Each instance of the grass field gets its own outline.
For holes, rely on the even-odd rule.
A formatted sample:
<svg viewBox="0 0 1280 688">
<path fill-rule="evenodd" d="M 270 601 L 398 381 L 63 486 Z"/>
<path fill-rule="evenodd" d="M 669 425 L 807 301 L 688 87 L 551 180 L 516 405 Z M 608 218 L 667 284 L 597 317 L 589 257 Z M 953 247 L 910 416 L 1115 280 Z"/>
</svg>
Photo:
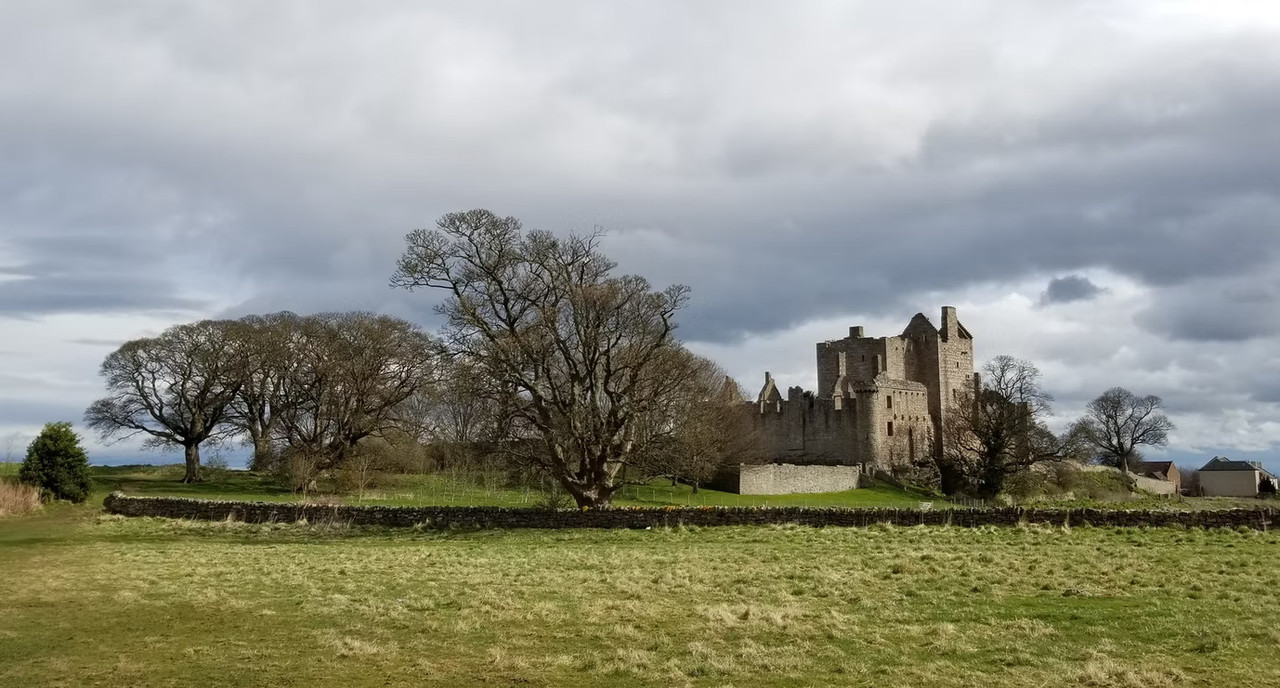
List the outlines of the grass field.
<svg viewBox="0 0 1280 688">
<path fill-rule="evenodd" d="M 34 516 L 0 520 L 0 686 L 162 686 L 673 685 L 722 686 L 1213 686 L 1280 685 L 1280 609 L 1280 536 L 1275 533 L 1122 529 L 738 528 L 639 531 L 395 532 L 117 518 L 101 515 L 96 507 L 55 505 Z"/>
<path fill-rule="evenodd" d="M 741 495 L 704 489 L 695 494 L 689 485 L 671 486 L 668 481 L 656 481 L 651 484 L 625 487 L 615 500 L 617 505 L 646 505 L 775 506 L 918 507 L 921 501 L 933 502 L 936 507 L 946 506 L 945 502 L 926 495 L 912 493 L 887 485 L 835 493 L 784 495 Z M 288 501 L 302 498 L 261 477 L 242 471 L 224 471 L 205 483 L 186 485 L 179 482 L 182 472 L 181 466 L 93 467 L 95 496 L 99 500 L 112 490 L 119 489 L 133 495 L 197 497 L 201 498 Z M 498 477 L 426 475 L 399 475 L 387 477 L 388 484 L 369 490 L 361 500 L 354 495 L 320 497 L 352 503 L 399 505 L 442 504 L 498 506 L 539 506 L 548 500 L 542 491 L 504 486 Z"/>
</svg>

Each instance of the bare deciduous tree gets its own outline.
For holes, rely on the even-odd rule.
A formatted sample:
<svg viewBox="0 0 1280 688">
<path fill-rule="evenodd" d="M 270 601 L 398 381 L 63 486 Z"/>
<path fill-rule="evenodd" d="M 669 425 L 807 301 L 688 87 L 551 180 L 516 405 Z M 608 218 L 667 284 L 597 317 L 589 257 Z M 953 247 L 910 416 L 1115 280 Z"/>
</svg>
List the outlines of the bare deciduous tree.
<svg viewBox="0 0 1280 688">
<path fill-rule="evenodd" d="M 279 436 L 288 444 L 288 464 L 297 467 L 310 462 L 303 472 L 311 473 L 339 466 L 361 440 L 405 424 L 399 412 L 404 402 L 432 381 L 436 344 L 415 325 L 395 317 L 360 312 L 313 315 L 301 319 L 290 344 L 292 363 L 280 386 L 274 409 Z"/>
<path fill-rule="evenodd" d="M 159 336 L 127 342 L 104 360 L 100 370 L 110 395 L 91 404 L 85 414 L 85 422 L 104 439 L 145 435 L 147 447 L 181 446 L 184 450 L 185 466 L 184 482 L 200 481 L 200 444 L 226 436 L 231 430 L 224 422 L 229 406 L 240 388 L 244 363 L 244 350 L 234 322 L 207 320 L 171 327 Z"/>
<path fill-rule="evenodd" d="M 16 432 L 7 435 L 0 443 L 3 447 L 3 461 L 6 463 L 13 463 L 17 457 L 16 449 L 21 445 L 21 435 Z"/>
<path fill-rule="evenodd" d="M 660 476 L 690 484 L 695 492 L 728 465 L 761 463 L 768 458 L 765 441 L 759 434 L 749 414 L 744 412 L 745 395 L 740 386 L 712 361 L 686 352 L 681 358 L 668 364 L 667 374 L 674 375 L 682 382 L 660 403 L 659 411 L 646 417 L 638 434 L 644 439 L 641 476 Z"/>
<path fill-rule="evenodd" d="M 1123 387 L 1113 387 L 1087 404 L 1085 416 L 1075 423 L 1074 429 L 1092 449 L 1097 461 L 1127 471 L 1135 469 L 1142 459 L 1140 446 L 1165 446 L 1168 441 L 1168 433 L 1176 428 L 1174 424 L 1162 411 L 1163 403 L 1160 397 L 1153 395 L 1139 397 Z"/>
<path fill-rule="evenodd" d="M 289 311 L 263 315 L 251 315 L 240 320 L 242 326 L 237 330 L 244 340 L 246 359 L 242 382 L 238 393 L 228 412 L 228 422 L 244 434 L 253 450 L 249 468 L 253 471 L 267 471 L 273 467 L 273 443 L 279 414 L 283 406 L 281 395 L 285 383 L 292 371 L 294 348 L 303 319 Z"/>
<path fill-rule="evenodd" d="M 438 384 L 425 389 L 410 400 L 414 432 L 422 442 L 440 442 L 459 445 L 489 441 L 495 436 L 495 425 L 498 421 L 500 390 L 496 389 L 487 375 L 473 363 L 463 360 L 454 360 L 442 365 Z"/>
<path fill-rule="evenodd" d="M 517 459 L 545 470 L 582 506 L 606 506 L 620 485 L 617 476 L 635 452 L 637 424 L 678 382 L 662 374 L 662 365 L 679 346 L 673 335 L 673 316 L 686 302 L 688 288 L 676 285 L 658 293 L 640 276 L 611 276 L 615 264 L 600 253 L 598 235 L 558 238 L 543 230 L 523 233 L 518 219 L 478 210 L 444 215 L 434 228 L 411 232 L 391 285 L 410 289 L 439 288 L 450 295 L 438 309 L 447 319 L 445 343 L 451 353 L 484 370 L 503 393 L 510 437 L 502 445 Z"/>
<path fill-rule="evenodd" d="M 1178 468 L 1180 479 L 1180 486 L 1182 494 L 1189 496 L 1201 496 L 1202 492 L 1199 467 L 1193 466 L 1179 465 Z"/>
<path fill-rule="evenodd" d="M 434 467 L 466 472 L 491 467 L 493 463 L 500 463 L 500 453 L 495 451 L 495 445 L 507 420 L 501 410 L 506 404 L 504 394 L 477 365 L 461 359 L 442 361 L 437 383 L 426 388 L 407 400 L 403 409 L 407 422 L 405 430 L 431 460 Z"/>
<path fill-rule="evenodd" d="M 999 493 L 1009 475 L 1036 463 L 1071 458 L 1076 452 L 1077 438 L 1071 433 L 1062 438 L 1057 437 L 1041 421 L 1049 412 L 1052 397 L 1040 387 L 1040 371 L 1030 362 L 1002 354 L 983 366 L 979 388 L 962 395 L 957 404 L 957 411 L 949 415 L 943 429 L 943 451 L 938 463 L 941 488 L 947 494 L 970 491 L 976 496 L 989 498 Z"/>
</svg>

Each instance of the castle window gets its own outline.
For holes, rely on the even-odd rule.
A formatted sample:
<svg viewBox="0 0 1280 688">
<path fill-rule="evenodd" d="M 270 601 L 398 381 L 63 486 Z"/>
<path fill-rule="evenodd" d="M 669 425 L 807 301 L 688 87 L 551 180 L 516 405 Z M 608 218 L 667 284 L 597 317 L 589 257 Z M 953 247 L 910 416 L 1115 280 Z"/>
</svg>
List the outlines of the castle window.
<svg viewBox="0 0 1280 688">
<path fill-rule="evenodd" d="M 893 399 L 891 394 L 886 394 L 886 408 L 891 409 L 893 408 Z"/>
<path fill-rule="evenodd" d="M 894 434 L 894 430 L 893 423 L 891 420 L 887 425 L 887 436 L 892 437 Z"/>
</svg>

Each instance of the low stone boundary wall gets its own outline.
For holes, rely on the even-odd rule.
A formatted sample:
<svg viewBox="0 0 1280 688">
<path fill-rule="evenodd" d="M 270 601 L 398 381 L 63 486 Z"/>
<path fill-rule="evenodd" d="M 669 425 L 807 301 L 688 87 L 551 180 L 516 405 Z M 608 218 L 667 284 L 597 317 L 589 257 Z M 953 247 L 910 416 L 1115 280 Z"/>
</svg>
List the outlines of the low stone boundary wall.
<svg viewBox="0 0 1280 688">
<path fill-rule="evenodd" d="M 104 499 L 104 507 L 110 514 L 210 520 L 235 520 L 255 523 L 308 521 L 396 527 L 424 527 L 436 529 L 517 528 L 614 528 L 637 529 L 676 525 L 707 526 L 794 524 L 810 526 L 864 526 L 885 523 L 901 526 L 926 525 L 948 525 L 960 527 L 1015 526 L 1021 523 L 1075 526 L 1123 526 L 1233 528 L 1243 527 L 1264 530 L 1280 524 L 1280 510 L 1270 508 L 1203 511 L 1002 508 L 938 509 L 778 507 L 673 507 L 617 508 L 585 511 L 520 508 L 431 506 L 406 507 L 227 501 L 156 497 L 130 497 L 116 491 Z"/>
</svg>

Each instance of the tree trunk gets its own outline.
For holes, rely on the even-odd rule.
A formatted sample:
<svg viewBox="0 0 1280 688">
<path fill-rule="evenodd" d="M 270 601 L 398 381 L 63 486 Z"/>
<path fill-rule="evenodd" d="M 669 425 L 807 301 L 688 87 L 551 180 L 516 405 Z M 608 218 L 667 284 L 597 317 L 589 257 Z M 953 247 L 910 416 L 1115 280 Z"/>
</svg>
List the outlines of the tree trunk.
<svg viewBox="0 0 1280 688">
<path fill-rule="evenodd" d="M 585 507 L 594 509 L 609 508 L 613 492 L 604 487 L 596 486 L 585 488 L 578 486 L 572 487 L 565 485 L 566 489 L 574 499 L 576 504 L 580 509 Z"/>
<path fill-rule="evenodd" d="M 259 434 L 252 438 L 254 448 L 249 469 L 256 472 L 268 472 L 274 468 L 274 458 L 271 444 L 269 438 Z"/>
<path fill-rule="evenodd" d="M 993 499 L 1002 491 L 1004 483 L 1011 469 L 999 463 L 999 459 L 992 457 L 984 457 L 986 464 L 982 471 L 981 478 L 981 484 L 976 488 L 975 495 L 983 499 Z"/>
<path fill-rule="evenodd" d="M 966 482 L 963 472 L 949 462 L 938 465 L 939 474 L 940 490 L 945 494 L 949 496 L 955 495 L 963 490 Z"/>
<path fill-rule="evenodd" d="M 698 494 L 699 492 L 699 482 L 697 481 L 693 481 L 692 484 L 692 493 L 694 494 Z"/>
<path fill-rule="evenodd" d="M 1135 491 L 1136 483 L 1131 477 L 1130 464 L 1130 454 L 1124 454 L 1119 457 L 1120 468 L 1127 491 L 1131 492 Z"/>
<path fill-rule="evenodd" d="M 191 444 L 184 447 L 185 469 L 185 474 L 182 482 L 187 484 L 201 481 L 200 470 L 199 444 Z"/>
</svg>

